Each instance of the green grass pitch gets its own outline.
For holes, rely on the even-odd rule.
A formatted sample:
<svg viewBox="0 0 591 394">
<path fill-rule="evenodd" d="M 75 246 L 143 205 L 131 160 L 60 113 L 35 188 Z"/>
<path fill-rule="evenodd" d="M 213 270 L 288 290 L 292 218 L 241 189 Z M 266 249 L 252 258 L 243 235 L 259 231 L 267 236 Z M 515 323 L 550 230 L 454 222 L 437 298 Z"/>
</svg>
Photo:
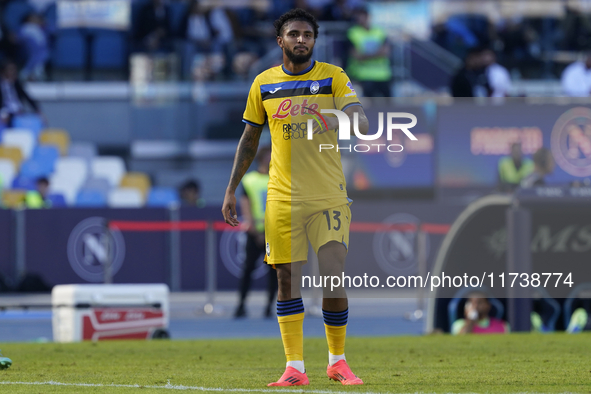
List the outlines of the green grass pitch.
<svg viewBox="0 0 591 394">
<path fill-rule="evenodd" d="M 267 383 L 278 379 L 284 370 L 285 362 L 280 339 L 240 340 L 148 341 L 119 341 L 69 344 L 9 343 L 0 344 L 3 354 L 13 360 L 12 368 L 0 371 L 0 393 L 157 393 L 176 392 L 184 386 L 185 392 L 209 391 L 226 392 L 299 392 L 324 393 L 333 392 L 400 393 L 525 393 L 591 393 L 591 333 L 577 335 L 557 334 L 521 334 L 453 337 L 446 335 L 411 337 L 368 338 L 352 337 L 347 339 L 346 354 L 353 371 L 366 382 L 363 386 L 347 387 L 326 378 L 327 348 L 324 338 L 307 338 L 304 343 L 307 373 L 311 383 L 308 387 L 284 390 L 266 387 Z M 102 386 L 72 386 L 11 384 L 6 382 L 49 382 L 94 384 Z M 119 387 L 122 385 L 138 385 L 142 387 Z"/>
</svg>

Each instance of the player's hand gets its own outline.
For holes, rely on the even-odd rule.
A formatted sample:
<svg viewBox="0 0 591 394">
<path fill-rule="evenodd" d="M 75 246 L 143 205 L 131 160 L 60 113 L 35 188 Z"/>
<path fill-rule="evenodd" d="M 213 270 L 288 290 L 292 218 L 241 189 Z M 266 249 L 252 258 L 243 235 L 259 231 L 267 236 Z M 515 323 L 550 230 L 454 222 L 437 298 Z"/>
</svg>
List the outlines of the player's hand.
<svg viewBox="0 0 591 394">
<path fill-rule="evenodd" d="M 326 127 L 322 121 L 318 122 L 314 121 L 313 134 L 322 134 L 330 130 L 335 130 L 338 126 L 338 121 L 336 117 L 323 117 L 326 122 Z"/>
<path fill-rule="evenodd" d="M 238 226 L 240 224 L 237 218 L 236 203 L 236 198 L 234 194 L 230 192 L 226 192 L 222 208 L 222 214 L 226 223 L 234 227 Z"/>
</svg>

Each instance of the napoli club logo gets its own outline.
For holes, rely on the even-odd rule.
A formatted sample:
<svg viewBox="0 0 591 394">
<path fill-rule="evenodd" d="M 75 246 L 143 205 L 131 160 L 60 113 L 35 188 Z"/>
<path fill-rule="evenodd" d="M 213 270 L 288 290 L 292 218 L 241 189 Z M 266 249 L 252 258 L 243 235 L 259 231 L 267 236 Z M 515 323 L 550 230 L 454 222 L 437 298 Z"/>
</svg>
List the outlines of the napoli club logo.
<svg viewBox="0 0 591 394">
<path fill-rule="evenodd" d="M 315 81 L 311 84 L 310 88 L 310 92 L 313 94 L 317 94 L 318 93 L 320 88 L 319 83 L 320 82 Z"/>
<path fill-rule="evenodd" d="M 395 275 L 414 274 L 418 268 L 415 250 L 416 240 L 416 231 L 392 230 L 375 232 L 373 242 L 373 247 L 374 255 L 378 264 L 384 272 L 390 275 Z M 397 213 L 386 218 L 382 223 L 388 225 L 409 225 L 420 226 L 420 220 L 413 215 L 405 213 Z M 426 255 L 429 256 L 430 242 L 427 236 L 426 247 Z"/>
<path fill-rule="evenodd" d="M 219 251 L 222 262 L 227 270 L 234 276 L 237 278 L 241 278 L 244 267 L 244 263 L 246 258 L 246 252 L 245 248 L 247 239 L 247 235 L 245 232 L 237 231 L 224 231 L 221 235 L 219 247 Z M 252 274 L 252 279 L 255 280 L 260 278 L 267 274 L 268 270 L 262 256 L 261 256 L 257 262 L 257 267 Z"/>
<path fill-rule="evenodd" d="M 551 150 L 557 164 L 566 172 L 574 176 L 583 177 L 591 175 L 591 109 L 584 107 L 577 107 L 569 110 L 560 116 L 553 128 L 551 138 Z"/>
<path fill-rule="evenodd" d="M 67 247 L 68 260 L 75 273 L 81 278 L 87 281 L 96 283 L 104 281 L 104 268 L 108 261 L 111 265 L 111 270 L 113 277 L 121 269 L 125 255 L 125 243 L 122 235 L 120 231 L 116 229 L 110 229 L 105 232 L 105 223 L 106 219 L 101 217 L 91 217 L 81 221 L 72 231 L 69 237 Z"/>
</svg>

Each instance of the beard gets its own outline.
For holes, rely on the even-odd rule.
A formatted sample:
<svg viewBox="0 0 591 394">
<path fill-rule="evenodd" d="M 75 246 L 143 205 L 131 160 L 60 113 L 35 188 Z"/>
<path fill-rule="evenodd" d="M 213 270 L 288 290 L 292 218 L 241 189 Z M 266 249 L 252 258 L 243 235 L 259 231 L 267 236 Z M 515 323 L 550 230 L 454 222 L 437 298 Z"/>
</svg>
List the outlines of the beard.
<svg viewBox="0 0 591 394">
<path fill-rule="evenodd" d="M 313 54 L 313 49 L 311 49 L 305 54 L 297 55 L 292 51 L 285 47 L 284 52 L 290 61 L 294 64 L 301 64 L 305 63 L 310 60 Z"/>
</svg>

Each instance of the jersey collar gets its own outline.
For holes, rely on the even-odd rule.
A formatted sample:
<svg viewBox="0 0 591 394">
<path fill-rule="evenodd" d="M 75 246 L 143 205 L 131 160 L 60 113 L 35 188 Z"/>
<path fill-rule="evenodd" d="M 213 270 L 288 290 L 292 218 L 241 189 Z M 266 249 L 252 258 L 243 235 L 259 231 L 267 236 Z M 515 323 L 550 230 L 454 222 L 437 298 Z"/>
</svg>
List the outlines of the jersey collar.
<svg viewBox="0 0 591 394">
<path fill-rule="evenodd" d="M 290 76 L 296 76 L 305 74 L 312 70 L 316 63 L 316 62 L 314 59 L 309 67 L 302 71 L 298 73 L 292 73 L 285 68 L 283 64 L 281 66 L 283 72 Z"/>
</svg>

